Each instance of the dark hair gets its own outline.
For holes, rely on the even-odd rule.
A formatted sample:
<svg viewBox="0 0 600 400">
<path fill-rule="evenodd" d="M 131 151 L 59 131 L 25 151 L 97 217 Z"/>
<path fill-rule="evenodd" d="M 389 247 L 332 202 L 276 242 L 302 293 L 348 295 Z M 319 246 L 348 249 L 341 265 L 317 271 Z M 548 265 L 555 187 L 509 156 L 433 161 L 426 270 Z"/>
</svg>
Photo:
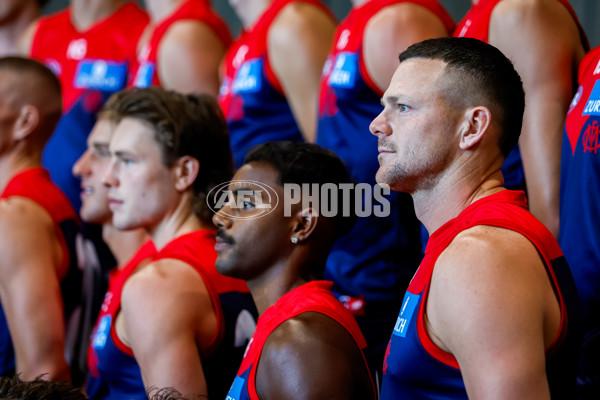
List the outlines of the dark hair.
<svg viewBox="0 0 600 400">
<path fill-rule="evenodd" d="M 19 375 L 15 375 L 11 377 L 0 377 L 0 400 L 86 400 L 87 398 L 81 391 L 67 382 L 46 381 L 40 376 L 31 381 L 25 381 L 21 380 Z"/>
<path fill-rule="evenodd" d="M 281 141 L 277 142 L 269 142 L 253 147 L 246 155 L 244 163 L 257 162 L 264 162 L 274 167 L 279 172 L 279 179 L 277 183 L 282 186 L 286 183 L 305 184 L 316 184 L 320 186 L 327 183 L 339 184 L 346 183 L 354 184 L 342 160 L 333 152 L 315 144 L 289 141 Z M 336 234 L 336 239 L 349 232 L 356 221 L 356 216 L 354 212 L 354 190 L 346 193 L 346 199 L 351 201 L 349 215 L 344 216 L 341 211 L 336 213 L 332 220 Z M 344 198 L 342 190 L 338 187 L 337 199 L 337 210 L 342 210 Z"/>
<path fill-rule="evenodd" d="M 521 132 L 525 103 L 524 92 L 522 82 L 511 61 L 499 50 L 493 46 L 476 39 L 468 38 L 438 38 L 423 41 L 412 45 L 399 55 L 400 62 L 413 58 L 423 58 L 439 60 L 445 62 L 445 86 L 444 91 L 449 104 L 465 107 L 480 105 L 488 107 L 493 114 L 499 116 L 499 125 L 501 129 L 499 137 L 499 146 L 505 158 L 517 143 Z"/>
<path fill-rule="evenodd" d="M 212 217 L 211 207 L 207 206 L 206 195 L 215 186 L 230 179 L 233 174 L 233 164 L 227 127 L 222 111 L 214 98 L 208 94 L 187 95 L 157 87 L 150 87 L 139 89 L 133 88 L 124 90 L 114 98 L 114 102 L 109 101 L 103 112 L 113 113 L 117 122 L 127 116 L 147 122 L 154 128 L 156 141 L 160 145 L 163 163 L 169 168 L 179 157 L 190 156 L 198 160 L 200 164 L 199 174 L 193 184 L 194 197 L 193 212 L 204 221 L 210 222 Z"/>
<path fill-rule="evenodd" d="M 12 72 L 16 78 L 15 82 L 18 86 L 14 90 L 18 91 L 17 103 L 11 105 L 18 108 L 24 105 L 29 104 L 36 106 L 43 116 L 40 120 L 35 134 L 37 135 L 36 141 L 40 145 L 44 145 L 51 135 L 62 114 L 62 107 L 61 86 L 59 81 L 55 74 L 47 67 L 43 64 L 35 60 L 23 57 L 16 56 L 0 57 L 0 70 L 7 70 Z"/>
<path fill-rule="evenodd" d="M 167 387 L 159 388 L 153 387 L 148 390 L 147 395 L 150 400 L 193 400 L 185 397 L 178 391 L 171 387 Z M 196 399 L 201 398 L 207 398 L 207 396 L 197 396 Z"/>
</svg>

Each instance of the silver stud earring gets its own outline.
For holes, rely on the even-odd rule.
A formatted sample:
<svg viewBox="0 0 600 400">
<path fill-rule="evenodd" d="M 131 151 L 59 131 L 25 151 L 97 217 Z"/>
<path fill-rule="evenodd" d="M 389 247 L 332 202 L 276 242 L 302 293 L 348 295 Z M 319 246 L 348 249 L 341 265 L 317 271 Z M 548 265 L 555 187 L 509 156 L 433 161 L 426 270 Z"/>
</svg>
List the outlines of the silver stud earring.
<svg viewBox="0 0 600 400">
<path fill-rule="evenodd" d="M 298 244 L 298 238 L 296 237 L 292 237 L 291 240 L 292 244 Z"/>
</svg>

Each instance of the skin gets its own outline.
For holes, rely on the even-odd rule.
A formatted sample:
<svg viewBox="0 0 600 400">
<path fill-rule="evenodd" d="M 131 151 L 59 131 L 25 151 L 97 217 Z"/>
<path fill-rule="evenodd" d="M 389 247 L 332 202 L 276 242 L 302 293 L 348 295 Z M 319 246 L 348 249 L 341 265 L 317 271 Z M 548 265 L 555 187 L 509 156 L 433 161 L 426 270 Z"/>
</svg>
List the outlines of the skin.
<svg viewBox="0 0 600 400">
<path fill-rule="evenodd" d="M 526 106 L 521 137 L 519 142 L 527 184 L 529 206 L 532 213 L 546 225 L 557 238 L 559 230 L 559 194 L 562 133 L 565 117 L 576 86 L 577 67 L 585 53 L 576 24 L 564 6 L 554 0 L 504 0 L 493 11 L 490 22 L 489 43 L 497 47 L 512 60 L 523 81 L 526 98 Z"/>
<path fill-rule="evenodd" d="M 147 238 L 146 232 L 140 229 L 127 231 L 117 230 L 112 224 L 112 214 L 108 205 L 108 188 L 102 183 L 102 178 L 110 164 L 110 158 L 109 143 L 116 124 L 109 119 L 100 117 L 94 126 L 87 139 L 87 149 L 73 166 L 73 174 L 81 179 L 81 195 L 82 205 L 80 211 L 80 215 L 83 221 L 102 225 L 103 240 L 107 243 L 120 266 L 124 265 Z"/>
<path fill-rule="evenodd" d="M 274 73 L 280 82 L 298 126 L 306 141 L 315 142 L 318 94 L 321 75 L 323 66 L 327 57 L 335 29 L 335 21 L 320 9 L 310 4 L 296 4 L 292 3 L 283 8 L 269 29 L 267 41 L 268 59 Z"/>
<path fill-rule="evenodd" d="M 307 272 L 309 260 L 320 259 L 323 263 L 327 254 L 321 243 L 330 241 L 321 232 L 328 222 L 314 213 L 312 209 L 301 210 L 299 206 L 294 209 L 292 217 L 285 217 L 281 202 L 270 214 L 254 219 L 240 219 L 230 217 L 250 217 L 262 212 L 255 193 L 240 207 L 225 206 L 212 218 L 218 229 L 216 250 L 218 254 L 217 270 L 223 274 L 246 280 L 260 315 L 286 293 L 311 280 Z M 256 374 L 256 388 L 261 399 L 364 399 L 373 397 L 371 382 L 360 351 L 348 332 L 332 319 L 320 313 L 306 312 L 284 322 L 273 331 L 266 341 L 261 354 Z M 235 175 L 233 181 L 256 181 L 268 185 L 276 192 L 281 200 L 284 195 L 283 188 L 277 184 L 278 172 L 269 164 L 257 162 L 244 165 Z M 243 188 L 259 192 L 264 192 L 260 186 L 246 183 Z M 261 246 L 257 249 L 255 237 L 261 237 Z M 291 237 L 296 237 L 299 244 L 291 244 Z M 232 185 L 230 191 L 240 187 Z"/>
<path fill-rule="evenodd" d="M 221 41 L 208 25 L 198 20 L 181 20 L 172 24 L 163 37 L 158 47 L 157 66 L 158 75 L 163 87 L 185 93 L 206 93 L 216 96 L 220 85 L 219 72 L 219 66 L 226 50 Z M 138 46 L 140 51 L 149 39 L 155 26 L 178 8 L 183 1 L 149 0 L 147 9 L 153 21 L 146 29 Z"/>
<path fill-rule="evenodd" d="M 45 379 L 58 380 L 69 380 L 69 370 L 63 354 L 65 333 L 62 303 L 59 281 L 68 268 L 68 255 L 63 253 L 60 240 L 50 215 L 39 205 L 28 199 L 19 197 L 0 200 L 0 234 L 4 238 L 0 244 L 0 250 L 3 255 L 0 265 L 0 299 L 5 312 L 16 354 L 16 371 L 21 373 L 21 378 L 29 380 L 46 372 Z M 3 190 L 10 178 L 26 168 L 40 166 L 43 141 L 40 135 L 42 130 L 52 130 L 61 110 L 61 100 L 57 93 L 49 90 L 35 74 L 0 70 L 0 186 Z"/>
<path fill-rule="evenodd" d="M 207 390 L 199 354 L 207 350 L 212 344 L 217 325 L 216 317 L 208 291 L 201 277 L 189 264 L 174 259 L 162 259 L 151 263 L 129 279 L 122 290 L 122 310 L 116 315 L 115 326 L 119 338 L 132 349 L 142 372 L 145 387 L 173 387 L 185 396 L 206 396 Z M 191 187 L 199 172 L 199 161 L 187 156 L 179 158 L 171 168 L 162 164 L 159 144 L 155 140 L 152 126 L 135 118 L 125 118 L 119 123 L 110 142 L 111 164 L 103 180 L 109 187 L 110 207 L 113 213 L 113 224 L 122 229 L 143 228 L 150 236 L 159 250 L 175 238 L 198 229 L 209 229 L 207 225 L 199 220 L 191 210 L 193 193 Z"/>
<path fill-rule="evenodd" d="M 363 38 L 363 60 L 369 75 L 382 93 L 387 87 L 394 72 L 399 64 L 397 55 L 413 43 L 436 37 L 444 37 L 449 35 L 440 19 L 434 14 L 425 8 L 412 3 L 403 3 L 385 7 L 372 17 L 366 26 Z"/>
<path fill-rule="evenodd" d="M 435 265 L 426 306 L 426 332 L 436 346 L 454 356 L 459 363 L 469 399 L 550 399 L 545 367 L 545 352 L 559 332 L 560 310 L 544 266 L 534 246 L 523 236 L 510 230 L 487 226 L 476 226 L 460 233 L 440 256 Z M 384 110 L 371 124 L 371 132 L 378 137 L 380 148 L 378 182 L 389 183 L 395 190 L 408 191 L 413 197 L 416 213 L 429 232 L 433 232 L 478 199 L 503 190 L 500 168 L 504 159 L 496 143 L 499 128 L 488 108 L 481 106 L 453 110 L 445 101 L 441 87 L 453 83 L 445 81 L 443 62 L 438 60 L 410 59 L 400 64 L 383 97 Z M 423 140 L 424 133 L 432 136 Z M 415 146 L 420 141 L 422 148 Z"/>
<path fill-rule="evenodd" d="M 21 35 L 32 22 L 39 16 L 41 11 L 37 0 L 6 0 L 0 3 L 0 55 L 3 56 L 18 54 L 18 41 Z"/>
</svg>

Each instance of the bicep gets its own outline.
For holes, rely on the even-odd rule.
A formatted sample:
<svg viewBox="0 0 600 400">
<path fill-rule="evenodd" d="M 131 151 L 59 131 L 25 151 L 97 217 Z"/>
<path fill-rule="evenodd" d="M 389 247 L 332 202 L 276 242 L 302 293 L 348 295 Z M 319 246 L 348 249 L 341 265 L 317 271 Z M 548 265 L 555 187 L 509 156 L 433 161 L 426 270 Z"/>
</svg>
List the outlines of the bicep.
<svg viewBox="0 0 600 400">
<path fill-rule="evenodd" d="M 219 65 L 223 56 L 225 49 L 220 40 L 212 30 L 202 23 L 195 21 L 183 21 L 174 25 L 167 33 L 161 42 L 158 51 L 158 72 L 161 82 L 164 87 L 184 93 L 206 93 L 216 96 L 219 88 Z"/>
<path fill-rule="evenodd" d="M 297 16 L 282 15 L 271 27 L 268 37 L 268 51 L 269 63 L 280 83 L 302 133 L 307 141 L 313 141 L 316 127 L 316 115 L 319 85 L 323 66 L 327 57 L 333 36 L 335 25 L 321 10 L 309 10 L 309 16 L 305 18 Z"/>
<path fill-rule="evenodd" d="M 363 38 L 363 60 L 367 71 L 374 82 L 383 93 L 389 84 L 392 76 L 399 64 L 398 55 L 412 44 L 431 38 L 448 36 L 448 32 L 440 19 L 430 11 L 420 6 L 409 3 L 403 3 L 394 6 L 386 7 L 370 20 L 366 25 Z"/>
<path fill-rule="evenodd" d="M 522 251 L 513 251 L 507 246 L 471 237 L 455 241 L 438 259 L 433 273 L 427 305 L 428 334 L 442 342 L 442 346 L 457 359 L 470 398 L 528 398 L 549 392 L 545 370 L 543 283 L 547 278 L 537 252 L 528 241 L 518 239 L 512 243 Z"/>
<path fill-rule="evenodd" d="M 206 394 L 206 384 L 201 362 L 196 327 L 204 321 L 199 313 L 205 311 L 205 306 L 198 307 L 198 300 L 202 304 L 209 299 L 197 293 L 188 284 L 194 277 L 185 282 L 177 278 L 161 276 L 155 274 L 147 273 L 129 280 L 123 291 L 122 313 L 123 323 L 127 338 L 142 372 L 145 387 L 173 387 L 182 393 L 188 395 Z"/>
<path fill-rule="evenodd" d="M 62 354 L 65 334 L 63 304 L 59 281 L 57 273 L 60 255 L 56 252 L 59 245 L 51 227 L 43 224 L 35 224 L 31 221 L 15 221 L 11 223 L 4 218 L 0 230 L 6 232 L 2 244 L 2 260 L 0 268 L 0 285 L 2 305 L 4 309 L 15 349 L 18 369 L 26 376 L 34 377 L 36 373 L 49 372 L 52 377 L 63 377 L 65 362 Z"/>
</svg>

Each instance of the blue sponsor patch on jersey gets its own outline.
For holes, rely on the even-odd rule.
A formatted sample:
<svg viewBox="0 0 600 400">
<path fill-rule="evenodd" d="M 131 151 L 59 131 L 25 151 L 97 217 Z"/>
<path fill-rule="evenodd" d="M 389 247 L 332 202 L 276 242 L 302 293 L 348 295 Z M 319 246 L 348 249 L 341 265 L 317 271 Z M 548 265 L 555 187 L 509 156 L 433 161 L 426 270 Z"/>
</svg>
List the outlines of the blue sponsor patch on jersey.
<svg viewBox="0 0 600 400">
<path fill-rule="evenodd" d="M 155 70 L 155 63 L 146 61 L 140 65 L 136 74 L 134 82 L 134 87 L 145 88 L 151 86 L 152 82 L 153 75 Z"/>
<path fill-rule="evenodd" d="M 103 60 L 93 60 L 87 59 L 79 62 L 74 80 L 74 87 L 81 89 L 93 89 L 112 92 L 117 91 L 125 87 L 127 75 L 127 64 L 124 62 L 114 62 Z"/>
<path fill-rule="evenodd" d="M 239 400 L 241 397 L 242 390 L 244 386 L 245 382 L 245 380 L 239 376 L 236 376 L 234 381 L 226 397 L 226 400 Z"/>
<path fill-rule="evenodd" d="M 595 83 L 591 93 L 587 101 L 582 115 L 591 115 L 600 116 L 600 80 L 597 80 Z"/>
<path fill-rule="evenodd" d="M 92 347 L 95 349 L 103 349 L 106 343 L 107 339 L 110 334 L 111 322 L 111 315 L 104 315 L 99 321 L 96 330 L 93 335 L 92 340 Z"/>
<path fill-rule="evenodd" d="M 329 77 L 328 82 L 329 86 L 341 88 L 354 88 L 357 73 L 358 59 L 358 53 L 341 52 L 337 54 L 332 71 Z"/>
<path fill-rule="evenodd" d="M 395 325 L 393 331 L 393 335 L 399 336 L 405 338 L 410 324 L 414 315 L 415 310 L 420 301 L 420 295 L 413 294 L 407 291 L 405 294 L 401 309 Z"/>
<path fill-rule="evenodd" d="M 252 59 L 246 62 L 237 70 L 233 83 L 232 90 L 234 94 L 239 93 L 251 93 L 260 92 L 262 85 L 262 67 L 263 63 L 262 59 Z"/>
</svg>

